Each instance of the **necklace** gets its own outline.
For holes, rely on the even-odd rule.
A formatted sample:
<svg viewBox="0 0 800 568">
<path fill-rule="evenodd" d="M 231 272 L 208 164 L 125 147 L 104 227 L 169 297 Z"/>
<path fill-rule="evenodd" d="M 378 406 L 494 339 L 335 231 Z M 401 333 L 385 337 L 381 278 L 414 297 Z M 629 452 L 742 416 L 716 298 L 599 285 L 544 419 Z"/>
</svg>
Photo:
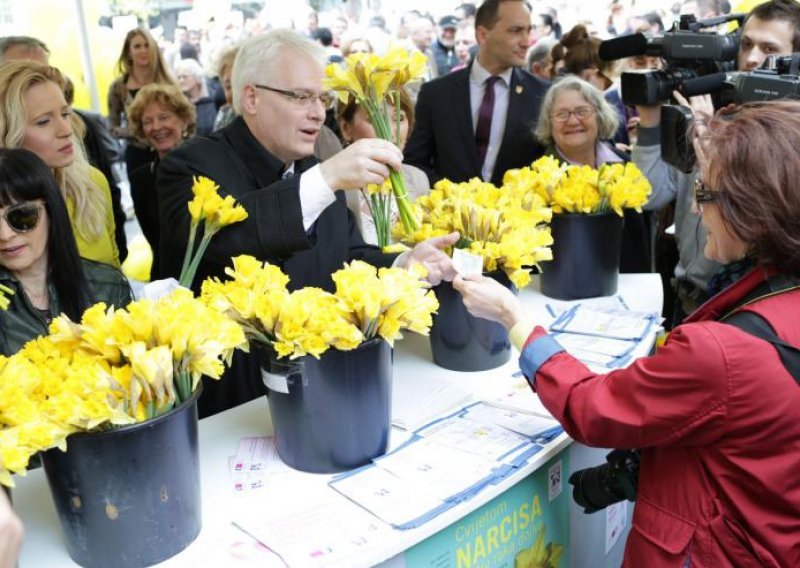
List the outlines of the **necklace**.
<svg viewBox="0 0 800 568">
<path fill-rule="evenodd" d="M 37 293 L 34 292 L 23 285 L 23 290 L 28 299 L 35 308 L 41 310 L 49 310 L 50 306 L 50 298 L 49 291 L 46 285 Z"/>
</svg>

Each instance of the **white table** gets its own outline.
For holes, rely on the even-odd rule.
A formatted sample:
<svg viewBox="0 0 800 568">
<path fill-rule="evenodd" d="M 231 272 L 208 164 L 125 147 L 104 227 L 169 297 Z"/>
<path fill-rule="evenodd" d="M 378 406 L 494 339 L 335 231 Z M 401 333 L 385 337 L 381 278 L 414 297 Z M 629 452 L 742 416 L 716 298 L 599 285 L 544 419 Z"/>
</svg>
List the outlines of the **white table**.
<svg viewBox="0 0 800 568">
<path fill-rule="evenodd" d="M 197 541 L 162 566 L 218 566 L 227 559 L 220 556 L 219 548 L 224 545 L 224 535 L 229 532 L 233 501 L 230 487 L 227 458 L 235 453 L 238 440 L 243 437 L 270 435 L 271 427 L 267 399 L 258 399 L 200 422 L 200 460 L 203 508 L 203 528 Z M 16 509 L 24 521 L 26 533 L 19 565 L 23 568 L 40 568 L 74 566 L 61 540 L 60 526 L 43 472 L 41 469 L 30 472 L 25 478 L 18 478 L 13 494 Z M 413 530 L 395 531 L 378 547 L 367 550 L 356 559 L 349 559 L 344 566 L 371 566 L 393 558 L 487 503 L 530 474 L 569 445 L 571 440 L 563 433 L 532 458 L 529 463 L 497 485 L 485 489 L 476 496 Z M 449 379 L 472 391 L 479 397 L 490 397 L 497 392 L 497 377 L 505 378 L 517 369 L 517 357 L 513 354 L 510 362 L 498 369 L 476 373 L 460 373 L 439 368 L 432 364 L 428 339 L 408 333 L 408 337 L 396 344 L 394 378 L 402 386 L 403 377 L 421 373 Z M 660 311 L 663 301 L 661 285 L 658 274 L 628 274 L 620 276 L 618 293 L 622 295 L 632 310 Z M 536 280 L 528 289 L 522 291 L 520 296 L 529 315 L 539 321 L 546 319 L 545 304 L 550 300 L 539 294 Z M 318 475 L 319 483 L 324 485 L 330 476 Z M 284 565 L 276 559 L 274 565 Z"/>
</svg>

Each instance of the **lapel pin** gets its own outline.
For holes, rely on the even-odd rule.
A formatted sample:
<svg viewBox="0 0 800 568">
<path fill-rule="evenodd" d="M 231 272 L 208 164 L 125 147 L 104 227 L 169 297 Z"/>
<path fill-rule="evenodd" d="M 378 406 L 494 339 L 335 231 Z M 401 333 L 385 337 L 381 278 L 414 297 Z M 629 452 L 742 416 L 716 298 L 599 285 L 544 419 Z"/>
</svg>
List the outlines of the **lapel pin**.
<svg viewBox="0 0 800 568">
<path fill-rule="evenodd" d="M 523 89 L 524 88 L 520 85 L 517 85 L 515 90 L 518 95 L 522 93 Z"/>
</svg>

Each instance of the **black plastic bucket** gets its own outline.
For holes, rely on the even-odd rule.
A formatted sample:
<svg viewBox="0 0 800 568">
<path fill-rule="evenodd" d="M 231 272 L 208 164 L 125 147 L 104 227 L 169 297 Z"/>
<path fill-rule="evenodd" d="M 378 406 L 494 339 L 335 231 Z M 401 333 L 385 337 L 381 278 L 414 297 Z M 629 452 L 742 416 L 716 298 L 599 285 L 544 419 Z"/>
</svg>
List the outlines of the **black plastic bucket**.
<svg viewBox="0 0 800 568">
<path fill-rule="evenodd" d="M 433 315 L 433 323 L 430 333 L 430 342 L 434 364 L 450 370 L 469 372 L 482 371 L 499 367 L 507 362 L 511 355 L 511 346 L 507 330 L 501 324 L 472 316 L 464 306 L 461 295 L 449 282 L 443 282 L 434 288 L 439 304 L 438 313 Z M 495 272 L 488 275 L 510 289 L 516 290 L 503 272 Z"/>
<path fill-rule="evenodd" d="M 284 462 L 295 469 L 315 473 L 331 473 L 345 471 L 359 467 L 384 454 L 388 448 L 391 411 L 392 367 L 392 349 L 384 340 L 374 339 L 351 351 L 327 350 L 319 360 L 308 355 L 295 361 L 277 360 L 266 349 L 261 351 L 263 372 L 279 455 Z"/>
<path fill-rule="evenodd" d="M 105 432 L 73 434 L 68 437 L 66 453 L 56 448 L 42 453 L 42 462 L 61 523 L 68 552 L 73 561 L 85 567 L 113 567 L 117 568 L 150 566 L 173 556 L 193 542 L 201 529 L 202 520 L 197 425 L 197 392 L 191 399 L 164 415 L 148 421 Z"/>
<path fill-rule="evenodd" d="M 550 226 L 554 242 L 552 246 L 553 260 L 542 264 L 541 285 L 541 292 L 548 297 L 565 300 L 570 300 L 613 295 L 617 290 L 621 241 L 623 229 L 623 218 L 612 212 L 597 214 L 554 214 Z"/>
</svg>

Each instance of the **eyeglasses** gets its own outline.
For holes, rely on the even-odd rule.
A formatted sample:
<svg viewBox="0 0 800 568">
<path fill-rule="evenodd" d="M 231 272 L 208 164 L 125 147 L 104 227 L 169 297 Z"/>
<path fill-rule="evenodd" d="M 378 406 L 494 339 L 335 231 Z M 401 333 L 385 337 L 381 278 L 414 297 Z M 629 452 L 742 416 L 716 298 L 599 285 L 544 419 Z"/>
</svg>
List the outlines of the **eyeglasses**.
<svg viewBox="0 0 800 568">
<path fill-rule="evenodd" d="M 694 185 L 694 195 L 695 201 L 698 205 L 715 202 L 719 199 L 719 191 L 709 190 L 701 179 L 696 179 Z"/>
<path fill-rule="evenodd" d="M 8 208 L 3 215 L 6 222 L 12 230 L 18 233 L 24 233 L 29 232 L 35 229 L 39 222 L 43 205 L 38 203 L 20 203 L 22 204 L 13 205 Z"/>
<path fill-rule="evenodd" d="M 583 107 L 578 107 L 572 110 L 564 110 L 556 112 L 551 115 L 553 120 L 560 123 L 567 122 L 573 114 L 580 120 L 582 120 L 591 117 L 595 112 L 593 108 L 588 106 L 581 106 Z"/>
<path fill-rule="evenodd" d="M 283 95 L 303 107 L 308 107 L 319 100 L 327 110 L 332 107 L 334 99 L 334 95 L 328 92 L 318 93 L 313 93 L 305 91 L 292 91 L 279 89 L 259 84 L 252 85 L 257 88 L 277 93 Z"/>
</svg>

